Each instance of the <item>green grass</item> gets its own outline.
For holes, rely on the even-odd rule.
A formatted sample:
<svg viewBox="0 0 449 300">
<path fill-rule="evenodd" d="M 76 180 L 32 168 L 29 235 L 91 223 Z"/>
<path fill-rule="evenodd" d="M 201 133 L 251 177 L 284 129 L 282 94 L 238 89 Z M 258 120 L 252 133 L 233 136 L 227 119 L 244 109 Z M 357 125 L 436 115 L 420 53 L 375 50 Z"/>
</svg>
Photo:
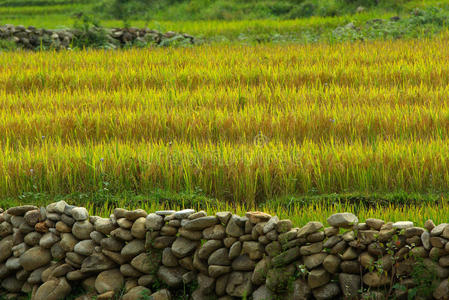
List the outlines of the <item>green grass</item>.
<svg viewBox="0 0 449 300">
<path fill-rule="evenodd" d="M 336 6 L 336 13 L 328 14 L 318 11 L 311 17 L 288 19 L 285 15 L 259 14 L 253 12 L 261 5 L 289 5 L 296 9 L 303 4 L 294 0 L 282 1 L 271 1 L 257 2 L 258 6 L 254 6 L 252 2 L 226 1 L 234 12 L 227 18 L 212 15 L 208 17 L 205 11 L 212 11 L 214 7 L 222 5 L 220 1 L 190 0 L 189 2 L 180 1 L 170 5 L 162 1 L 158 9 L 151 8 L 143 9 L 153 14 L 135 15 L 125 21 L 127 25 L 139 27 L 148 27 L 165 31 L 187 32 L 198 37 L 211 41 L 218 42 L 262 40 L 269 36 L 275 39 L 297 42 L 306 42 L 318 40 L 328 40 L 335 28 L 351 23 L 357 26 L 364 26 L 367 21 L 375 19 L 386 19 L 398 15 L 406 19 L 415 8 L 422 8 L 437 7 L 448 8 L 449 0 L 402 1 L 392 5 L 390 1 L 381 1 L 379 5 L 369 7 L 362 13 L 354 13 L 355 7 L 371 1 L 355 1 L 349 4 L 345 2 L 330 0 L 319 2 L 321 6 Z M 82 13 L 92 16 L 99 21 L 102 26 L 109 27 L 119 27 L 124 26 L 124 22 L 104 13 L 105 9 L 96 7 L 99 3 L 91 0 L 78 1 L 44 0 L 21 0 L 17 2 L 9 0 L 0 0 L 0 24 L 10 24 L 50 28 L 63 28 L 72 27 L 77 20 L 75 15 Z M 245 10 L 239 9 L 241 5 L 250 7 L 241 17 L 238 13 Z M 414 31 L 414 28 L 404 28 L 404 31 Z M 103 3 L 111 4 L 114 0 L 108 0 Z M 319 1 L 310 1 L 316 5 Z"/>
<path fill-rule="evenodd" d="M 192 0 L 188 2 L 182 0 L 173 6 L 159 0 L 159 8 L 150 10 L 152 14 L 145 13 L 125 21 L 131 26 L 148 27 L 163 31 L 187 32 L 207 42 L 224 43 L 294 42 L 304 43 L 320 41 L 333 42 L 349 40 L 412 38 L 432 35 L 447 27 L 446 20 L 449 15 L 448 0 L 437 1 L 433 0 L 396 2 L 384 1 L 378 7 L 368 6 L 364 13 L 354 14 L 355 8 L 367 2 L 359 1 L 344 5 L 339 2 L 328 0 L 320 2 L 310 1 L 315 6 L 312 17 L 294 19 L 292 11 L 301 5 L 290 1 L 261 1 L 257 3 L 238 1 L 216 1 Z M 208 197 L 201 191 L 175 193 L 161 190 L 153 191 L 143 195 L 136 195 L 131 192 L 122 191 L 114 195 L 104 189 L 93 193 L 85 194 L 80 193 L 57 196 L 34 192 L 26 192 L 18 198 L 6 198 L 0 201 L 0 207 L 8 207 L 24 203 L 43 205 L 56 200 L 63 199 L 74 204 L 87 206 L 91 213 L 106 216 L 117 206 L 132 208 L 142 207 L 148 211 L 166 208 L 179 209 L 185 207 L 204 209 L 210 213 L 221 210 L 231 210 L 242 215 L 247 210 L 260 209 L 283 218 L 290 218 L 298 227 L 311 220 L 325 221 L 330 214 L 342 211 L 348 211 L 356 213 L 362 221 L 370 216 L 392 221 L 410 219 L 421 225 L 429 218 L 438 223 L 445 222 L 449 211 L 446 201 L 449 195 L 396 193 L 390 194 L 324 194 L 296 195 L 265 199 L 257 208 L 224 202 Z M 100 20 L 104 27 L 124 27 L 124 22 L 108 15 L 95 13 L 98 3 L 91 0 L 75 1 L 53 0 L 0 0 L 0 24 L 11 24 L 49 28 L 61 28 L 72 27 L 76 21 L 75 15 L 82 12 Z M 410 12 L 417 8 L 427 9 L 431 7 L 442 7 L 438 13 L 410 17 Z M 388 22 L 376 26 L 366 25 L 368 21 L 379 18 L 386 20 L 395 15 L 401 16 L 401 21 L 396 23 Z M 361 28 L 359 31 L 347 30 L 341 27 L 349 23 Z M 1 44 L 0 48 L 11 48 L 10 44 Z"/>
</svg>

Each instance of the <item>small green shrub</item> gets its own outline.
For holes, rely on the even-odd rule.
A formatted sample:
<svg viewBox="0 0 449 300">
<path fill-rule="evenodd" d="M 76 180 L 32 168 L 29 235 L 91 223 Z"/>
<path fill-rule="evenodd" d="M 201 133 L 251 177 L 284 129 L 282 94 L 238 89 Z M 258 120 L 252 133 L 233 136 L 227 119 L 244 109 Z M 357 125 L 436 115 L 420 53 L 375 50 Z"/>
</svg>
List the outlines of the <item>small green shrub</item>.
<svg viewBox="0 0 449 300">
<path fill-rule="evenodd" d="M 10 40 L 2 39 L 0 39 L 0 51 L 9 51 L 16 50 L 18 48 L 15 42 Z"/>
<path fill-rule="evenodd" d="M 315 1 L 305 1 L 291 10 L 288 15 L 288 18 L 293 19 L 306 17 L 310 17 L 314 15 L 318 7 Z"/>
</svg>

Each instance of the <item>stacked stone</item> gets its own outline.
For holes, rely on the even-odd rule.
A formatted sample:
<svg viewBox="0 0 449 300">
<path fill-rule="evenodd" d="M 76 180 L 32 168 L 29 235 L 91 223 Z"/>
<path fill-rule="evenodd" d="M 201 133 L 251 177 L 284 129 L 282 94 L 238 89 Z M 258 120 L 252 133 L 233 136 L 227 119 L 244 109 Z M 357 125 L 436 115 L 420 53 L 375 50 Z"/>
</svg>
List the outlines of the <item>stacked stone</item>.
<svg viewBox="0 0 449 300">
<path fill-rule="evenodd" d="M 22 48 L 32 50 L 44 47 L 58 49 L 68 49 L 74 40 L 81 37 L 86 33 L 76 29 L 58 29 L 54 30 L 40 29 L 30 26 L 26 27 L 21 25 L 16 26 L 8 24 L 0 27 L 0 39 L 9 40 L 13 42 L 18 46 Z M 138 42 L 144 45 L 151 44 L 159 45 L 174 40 L 193 44 L 195 41 L 193 36 L 187 34 L 170 31 L 165 33 L 160 32 L 146 28 L 124 28 L 102 29 L 93 27 L 89 29 L 94 34 L 98 34 L 100 30 L 104 30 L 111 48 L 121 47 Z"/>
<path fill-rule="evenodd" d="M 27 205 L 0 211 L 0 276 L 2 296 L 13 299 L 24 293 L 32 293 L 32 300 L 49 299 L 61 299 L 68 295 L 75 284 L 81 285 L 87 294 L 76 299 L 112 299 L 120 290 L 125 300 L 139 299 L 145 294 L 159 300 L 170 299 L 185 289 L 186 285 L 197 286 L 190 297 L 197 300 L 215 298 L 222 300 L 249 297 L 255 300 L 280 298 L 289 299 L 317 299 L 322 300 L 336 298 L 356 299 L 360 297 L 384 297 L 381 291 L 391 283 L 390 274 L 396 274 L 404 287 L 412 288 L 417 284 L 410 278 L 416 259 L 422 259 L 425 265 L 435 271 L 439 281 L 433 295 L 435 299 L 446 299 L 449 294 L 449 224 L 435 226 L 432 221 L 426 221 L 425 228 L 415 227 L 412 222 L 387 223 L 377 219 L 367 219 L 365 223 L 358 223 L 357 217 L 349 213 L 339 213 L 328 218 L 329 228 L 318 222 L 310 222 L 301 228 L 293 228 L 291 220 L 282 220 L 261 212 L 248 212 L 243 218 L 224 211 L 209 217 L 204 211 L 196 212 L 192 209 L 159 211 L 150 214 L 140 209 L 130 211 L 118 208 L 107 218 L 90 216 L 85 208 L 73 206 L 61 201 L 43 208 Z M 405 291 L 395 290 L 391 296 L 400 299 L 407 296 Z M 152 287 L 161 283 L 168 288 L 151 291 Z M 360 295 L 360 290 L 369 289 L 369 295 Z"/>
<path fill-rule="evenodd" d="M 145 28 L 139 28 L 132 27 L 128 28 L 115 28 L 111 29 L 110 33 L 113 38 L 118 41 L 121 45 L 125 45 L 130 43 L 139 42 L 145 44 L 150 43 L 148 42 L 159 44 L 168 39 L 173 39 L 184 40 L 191 44 L 194 44 L 194 37 L 188 34 L 170 31 L 163 33 L 151 29 Z"/>
<path fill-rule="evenodd" d="M 70 293 L 72 283 L 79 282 L 91 296 L 98 295 L 97 299 L 111 299 L 124 285 L 126 294 L 123 299 L 138 299 L 144 291 L 151 295 L 151 291 L 143 286 L 153 283 L 155 278 L 148 269 L 148 260 L 145 251 L 145 239 L 147 231 L 145 227 L 147 213 L 143 210 L 127 211 L 123 209 L 116 209 L 111 217 L 106 219 L 89 216 L 85 208 L 72 206 L 62 201 L 40 208 L 33 206 L 22 206 L 9 209 L 0 216 L 0 278 L 4 289 L 9 292 L 8 297 L 15 299 L 18 293 L 33 293 L 33 299 L 62 299 Z M 169 298 L 169 291 L 163 290 L 154 294 L 161 299 Z"/>
</svg>

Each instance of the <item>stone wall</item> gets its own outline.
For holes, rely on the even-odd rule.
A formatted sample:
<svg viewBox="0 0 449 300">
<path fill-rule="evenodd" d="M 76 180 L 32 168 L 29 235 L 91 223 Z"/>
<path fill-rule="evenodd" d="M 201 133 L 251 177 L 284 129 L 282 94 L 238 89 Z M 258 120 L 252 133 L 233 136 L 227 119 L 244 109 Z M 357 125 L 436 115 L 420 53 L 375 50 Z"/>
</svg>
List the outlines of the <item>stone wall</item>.
<svg viewBox="0 0 449 300">
<path fill-rule="evenodd" d="M 408 291 L 422 292 L 425 287 L 420 279 L 432 274 L 433 287 L 427 298 L 449 299 L 449 224 L 435 225 L 429 219 L 424 228 L 414 227 L 412 222 L 387 223 L 377 219 L 369 219 L 359 224 L 357 217 L 348 212 L 329 216 L 326 229 L 321 222 L 310 222 L 299 228 L 293 228 L 291 220 L 282 220 L 260 212 L 249 212 L 243 217 L 224 211 L 211 216 L 188 209 L 180 211 L 160 211 L 148 214 L 142 210 L 129 211 L 117 208 L 109 218 L 90 216 L 85 208 L 73 206 L 61 201 L 41 208 L 30 206 L 14 207 L 0 213 L 0 268 L 1 296 L 14 299 L 22 294 L 31 293 L 34 300 L 59 300 L 75 292 L 75 286 L 81 286 L 87 294 L 76 299 L 118 299 L 118 293 L 125 299 L 157 299 L 231 299 L 361 299 L 407 298 Z M 425 295 L 418 299 L 427 299 Z"/>
<path fill-rule="evenodd" d="M 0 39 L 7 40 L 14 42 L 18 47 L 33 50 L 42 48 L 49 49 L 64 49 L 72 47 L 74 40 L 82 40 L 95 39 L 96 35 L 104 39 L 101 46 L 109 48 L 117 48 L 138 43 L 141 45 L 153 44 L 158 45 L 173 43 L 173 42 L 193 44 L 195 40 L 193 36 L 186 34 L 178 33 L 170 31 L 165 33 L 160 32 L 146 28 L 111 28 L 113 29 L 91 27 L 87 31 L 83 31 L 75 29 L 59 29 L 55 30 L 39 29 L 32 26 L 26 27 L 21 25 L 17 26 L 9 25 L 0 26 Z M 104 32 L 105 36 L 101 36 Z"/>
</svg>

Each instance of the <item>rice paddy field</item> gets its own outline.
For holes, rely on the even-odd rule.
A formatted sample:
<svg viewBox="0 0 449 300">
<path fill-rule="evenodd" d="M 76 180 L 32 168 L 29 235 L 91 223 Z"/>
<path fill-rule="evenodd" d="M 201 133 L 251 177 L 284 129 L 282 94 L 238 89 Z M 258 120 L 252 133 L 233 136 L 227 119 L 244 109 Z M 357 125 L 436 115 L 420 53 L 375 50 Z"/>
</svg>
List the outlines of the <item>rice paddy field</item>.
<svg viewBox="0 0 449 300">
<path fill-rule="evenodd" d="M 0 194 L 6 199 L 21 199 L 28 194 L 53 196 L 105 192 L 112 195 L 126 191 L 134 195 L 147 195 L 155 190 L 198 193 L 216 201 L 214 205 L 201 205 L 207 209 L 232 208 L 239 210 L 258 208 L 301 222 L 310 219 L 324 219 L 334 211 L 348 210 L 358 213 L 361 218 L 375 216 L 394 220 L 407 218 L 421 222 L 430 217 L 436 222 L 443 221 L 448 212 L 445 201 L 449 188 L 449 71 L 447 46 L 449 33 L 445 32 L 432 39 L 301 45 L 206 45 L 189 48 L 139 49 L 111 51 L 97 50 L 82 51 L 0 52 Z M 370 205 L 317 201 L 303 205 L 287 202 L 304 197 L 326 195 L 387 195 L 393 193 L 404 195 L 406 205 L 408 198 L 424 199 L 422 203 L 407 203 L 413 206 L 396 206 L 393 200 L 382 204 L 373 197 Z M 111 199 L 91 204 L 92 208 L 107 213 Z M 145 201 L 131 202 L 124 199 L 120 205 L 156 205 Z M 170 206 L 170 198 L 157 205 Z"/>
</svg>

